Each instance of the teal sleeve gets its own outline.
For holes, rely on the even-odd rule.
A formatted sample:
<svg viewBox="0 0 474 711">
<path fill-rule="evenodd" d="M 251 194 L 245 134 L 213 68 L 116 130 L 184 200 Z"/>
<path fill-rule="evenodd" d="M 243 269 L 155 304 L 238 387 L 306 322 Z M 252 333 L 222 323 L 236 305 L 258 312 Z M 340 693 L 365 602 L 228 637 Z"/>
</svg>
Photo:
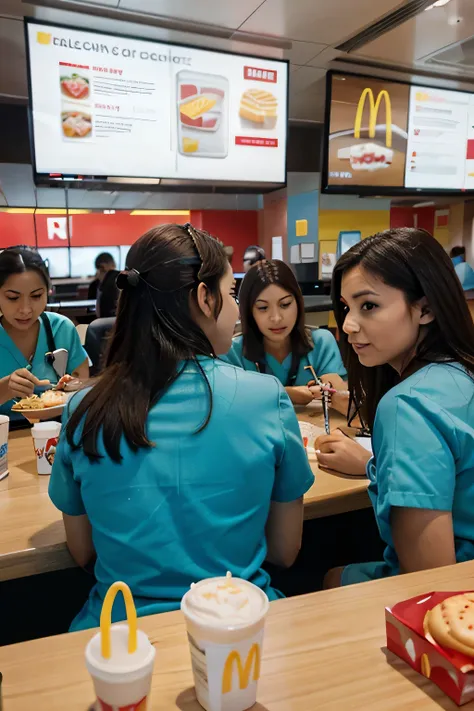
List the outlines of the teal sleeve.
<svg viewBox="0 0 474 711">
<path fill-rule="evenodd" d="M 392 506 L 447 511 L 452 511 L 455 487 L 456 473 L 454 456 L 440 429 L 439 418 L 441 413 L 445 419 L 447 415 L 434 406 L 433 402 L 421 396 L 404 395 L 382 400 L 378 408 L 373 437 L 373 443 L 376 466 L 377 496 L 377 507 L 384 509 L 388 520 L 387 510 Z M 445 432 L 452 428 L 449 421 L 442 426 Z"/>
<path fill-rule="evenodd" d="M 63 513 L 73 516 L 82 515 L 86 513 L 82 499 L 80 487 L 80 483 L 74 479 L 70 447 L 67 441 L 65 429 L 69 418 L 69 409 L 67 406 L 64 412 L 61 436 L 60 436 L 50 479 L 48 492 L 52 503 Z"/>
<path fill-rule="evenodd" d="M 282 449 L 276 469 L 274 486 L 272 493 L 272 501 L 284 503 L 293 501 L 303 496 L 313 485 L 315 478 L 310 467 L 300 432 L 298 421 L 292 404 L 286 392 L 279 382 L 279 419 L 282 435 Z"/>
<path fill-rule="evenodd" d="M 313 332 L 314 350 L 308 355 L 316 372 L 319 377 L 332 373 L 339 375 L 343 379 L 347 379 L 347 373 L 344 367 L 337 342 L 332 334 L 327 329 L 318 329 Z"/>
<path fill-rule="evenodd" d="M 68 351 L 67 373 L 70 374 L 83 363 L 88 359 L 87 353 L 81 344 L 79 335 L 73 323 L 68 320 L 63 320 L 58 326 L 55 336 L 56 348 L 66 348 Z"/>
</svg>

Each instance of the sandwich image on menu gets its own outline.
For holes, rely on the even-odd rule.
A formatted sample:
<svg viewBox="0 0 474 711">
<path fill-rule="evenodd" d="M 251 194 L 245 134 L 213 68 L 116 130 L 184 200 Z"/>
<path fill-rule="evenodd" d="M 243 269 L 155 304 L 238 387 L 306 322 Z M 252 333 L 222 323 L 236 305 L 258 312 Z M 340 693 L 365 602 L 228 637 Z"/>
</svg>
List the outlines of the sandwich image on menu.
<svg viewBox="0 0 474 711">
<path fill-rule="evenodd" d="M 177 74 L 177 120 L 178 152 L 184 156 L 193 157 L 225 158 L 228 153 L 228 106 L 229 84 L 227 79 L 221 76 L 188 71 L 182 71 Z"/>
<path fill-rule="evenodd" d="M 246 128 L 271 130 L 276 127 L 278 115 L 278 102 L 276 97 L 269 91 L 258 88 L 245 90 L 241 96 L 239 113 L 241 120 L 242 128 Z"/>
<path fill-rule="evenodd" d="M 93 120 L 91 108 L 91 94 L 90 77 L 87 69 L 72 70 L 67 65 L 60 63 L 59 68 L 59 85 L 61 97 L 61 129 L 63 140 L 83 140 L 92 136 L 93 126 Z"/>
<path fill-rule="evenodd" d="M 404 186 L 404 181 L 408 134 L 408 86 L 361 77 L 341 77 L 335 76 L 332 81 L 331 113 L 329 139 L 329 184 L 334 185 L 347 185 L 351 183 L 362 186 Z"/>
</svg>

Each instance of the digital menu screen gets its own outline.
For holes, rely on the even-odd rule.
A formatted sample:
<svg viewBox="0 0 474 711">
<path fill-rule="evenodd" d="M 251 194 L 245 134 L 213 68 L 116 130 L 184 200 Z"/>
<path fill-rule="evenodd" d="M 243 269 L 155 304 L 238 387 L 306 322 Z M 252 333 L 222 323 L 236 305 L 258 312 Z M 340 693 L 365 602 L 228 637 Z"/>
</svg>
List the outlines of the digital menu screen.
<svg viewBox="0 0 474 711">
<path fill-rule="evenodd" d="M 288 65 L 287 61 L 217 52 L 27 21 L 26 28 L 35 163 L 36 173 L 75 176 L 120 176 L 240 182 L 285 183 L 286 175 Z"/>
<path fill-rule="evenodd" d="M 325 184 L 328 190 L 340 191 L 341 185 L 349 191 L 360 189 L 374 193 L 395 191 L 442 190 L 454 190 L 461 191 L 474 189 L 474 94 L 395 82 L 382 79 L 334 73 L 329 76 L 328 109 L 328 137 L 326 149 Z"/>
</svg>

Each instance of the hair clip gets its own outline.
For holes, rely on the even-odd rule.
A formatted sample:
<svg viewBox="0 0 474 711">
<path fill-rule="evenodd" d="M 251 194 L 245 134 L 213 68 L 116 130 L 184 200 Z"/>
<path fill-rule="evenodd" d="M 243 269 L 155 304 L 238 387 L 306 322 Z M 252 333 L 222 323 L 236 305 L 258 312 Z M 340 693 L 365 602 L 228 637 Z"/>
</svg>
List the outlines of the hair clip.
<svg viewBox="0 0 474 711">
<path fill-rule="evenodd" d="M 119 273 L 116 280 L 116 284 L 119 289 L 122 290 L 128 286 L 135 288 L 139 284 L 140 278 L 140 273 L 135 269 L 130 269 L 126 266 L 125 270 Z"/>
</svg>

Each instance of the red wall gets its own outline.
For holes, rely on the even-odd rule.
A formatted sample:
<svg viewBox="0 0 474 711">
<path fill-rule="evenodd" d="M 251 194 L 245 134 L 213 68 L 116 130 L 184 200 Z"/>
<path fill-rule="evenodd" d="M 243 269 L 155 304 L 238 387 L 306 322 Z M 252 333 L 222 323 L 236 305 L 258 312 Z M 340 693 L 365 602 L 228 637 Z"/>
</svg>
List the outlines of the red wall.
<svg viewBox="0 0 474 711">
<path fill-rule="evenodd" d="M 243 269 L 243 257 L 245 250 L 249 245 L 258 244 L 258 211 L 250 211 L 240 210 L 236 211 L 226 210 L 206 210 L 204 211 L 192 211 L 191 220 L 194 225 L 207 231 L 226 245 L 234 247 L 234 254 L 232 262 L 233 269 L 237 272 Z"/>
<path fill-rule="evenodd" d="M 234 248 L 233 266 L 237 271 L 241 270 L 244 250 L 250 244 L 258 244 L 258 211 L 225 211 L 210 210 L 206 211 L 194 211 L 189 215 L 132 215 L 128 212 L 118 211 L 114 214 L 105 214 L 98 212 L 69 215 L 69 226 L 70 246 L 110 246 L 131 244 L 151 227 L 171 222 L 182 224 L 190 220 L 195 226 L 206 230 L 225 244 Z M 56 236 L 52 239 L 48 238 L 48 217 L 64 226 L 65 216 L 52 214 L 12 213 L 0 211 L 0 248 L 21 244 L 42 247 L 68 246 L 68 241 Z"/>
<path fill-rule="evenodd" d="M 391 207 L 390 212 L 390 228 L 393 229 L 403 227 L 414 227 L 414 213 L 413 208 L 409 207 Z"/>
<path fill-rule="evenodd" d="M 417 228 L 424 229 L 433 234 L 435 226 L 435 206 L 430 206 L 417 208 L 406 206 L 393 206 L 390 211 L 390 224 L 391 228 L 408 227 L 414 227 L 415 223 L 415 215 L 417 215 Z"/>
</svg>

